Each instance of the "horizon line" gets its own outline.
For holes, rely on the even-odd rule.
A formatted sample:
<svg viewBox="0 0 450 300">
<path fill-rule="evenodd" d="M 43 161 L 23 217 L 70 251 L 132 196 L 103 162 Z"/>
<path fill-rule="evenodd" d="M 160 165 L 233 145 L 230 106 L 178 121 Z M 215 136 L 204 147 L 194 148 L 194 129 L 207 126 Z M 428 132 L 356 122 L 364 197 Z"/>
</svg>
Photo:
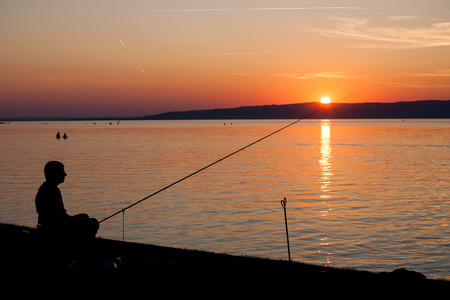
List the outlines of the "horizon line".
<svg viewBox="0 0 450 300">
<path fill-rule="evenodd" d="M 264 11 L 275 10 L 273 11 L 280 10 L 342 10 L 349 9 L 353 10 L 353 9 L 357 10 L 362 9 L 360 10 L 367 9 L 380 9 L 383 7 L 355 6 L 313 6 L 309 7 L 265 7 L 243 8 L 205 8 L 183 9 L 165 9 L 145 10 L 145 12 L 152 13 L 160 13 L 183 12 L 204 12 L 227 11 Z"/>
</svg>

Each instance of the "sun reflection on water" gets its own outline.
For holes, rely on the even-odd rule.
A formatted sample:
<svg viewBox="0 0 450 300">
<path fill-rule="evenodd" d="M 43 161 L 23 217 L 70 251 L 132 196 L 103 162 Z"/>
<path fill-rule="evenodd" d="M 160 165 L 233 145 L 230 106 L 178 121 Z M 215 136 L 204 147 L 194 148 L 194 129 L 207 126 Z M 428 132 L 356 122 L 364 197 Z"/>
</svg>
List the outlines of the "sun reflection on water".
<svg viewBox="0 0 450 300">
<path fill-rule="evenodd" d="M 319 162 L 321 170 L 321 177 L 320 181 L 321 185 L 321 192 L 322 190 L 321 197 L 323 199 L 328 199 L 330 190 L 329 185 L 333 174 L 332 171 L 332 166 L 331 157 L 332 159 L 331 150 L 331 141 L 330 143 L 331 135 L 330 124 L 328 120 L 323 120 L 321 126 L 321 143 L 320 150 L 321 154 Z"/>
<path fill-rule="evenodd" d="M 320 156 L 319 163 L 321 170 L 321 176 L 320 180 L 321 188 L 321 194 L 320 196 L 323 202 L 323 207 L 321 211 L 321 217 L 326 217 L 331 210 L 330 205 L 327 201 L 330 197 L 330 185 L 332 175 L 333 177 L 332 168 L 332 164 L 331 160 L 332 156 L 331 151 L 331 135 L 330 124 L 329 120 L 322 120 L 321 125 L 321 133 Z M 327 266 L 331 264 L 331 257 L 332 253 L 325 251 L 319 250 L 319 253 L 324 253 L 327 257 L 325 258 Z M 321 248 L 326 246 L 325 250 L 330 244 L 327 237 L 323 237 L 320 244 Z"/>
</svg>

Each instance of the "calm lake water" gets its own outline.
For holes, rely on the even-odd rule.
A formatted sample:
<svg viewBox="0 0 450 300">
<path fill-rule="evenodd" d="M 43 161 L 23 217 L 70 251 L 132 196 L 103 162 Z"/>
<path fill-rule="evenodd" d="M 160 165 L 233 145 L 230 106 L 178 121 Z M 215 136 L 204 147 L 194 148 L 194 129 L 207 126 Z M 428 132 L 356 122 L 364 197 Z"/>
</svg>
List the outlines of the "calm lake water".
<svg viewBox="0 0 450 300">
<path fill-rule="evenodd" d="M 279 202 L 286 196 L 291 255 L 293 260 L 323 265 L 380 271 L 390 271 L 401 267 L 421 272 L 430 278 L 450 278 L 450 120 L 304 120 L 162 192 L 102 223 L 98 235 L 102 237 L 234 254 L 284 259 L 288 258 L 283 209 Z M 0 125 L 1 158 L 0 179 L 0 222 L 35 226 L 37 221 L 34 200 L 37 189 L 44 180 L 43 167 L 48 160 L 60 160 L 65 164 L 67 177 L 61 188 L 66 208 L 70 214 L 86 212 L 100 220 L 280 128 L 292 122 L 288 120 L 215 121 L 124 121 L 111 123 L 104 121 L 68 122 L 15 122 Z M 56 140 L 57 131 L 68 134 L 68 140 Z"/>
</svg>

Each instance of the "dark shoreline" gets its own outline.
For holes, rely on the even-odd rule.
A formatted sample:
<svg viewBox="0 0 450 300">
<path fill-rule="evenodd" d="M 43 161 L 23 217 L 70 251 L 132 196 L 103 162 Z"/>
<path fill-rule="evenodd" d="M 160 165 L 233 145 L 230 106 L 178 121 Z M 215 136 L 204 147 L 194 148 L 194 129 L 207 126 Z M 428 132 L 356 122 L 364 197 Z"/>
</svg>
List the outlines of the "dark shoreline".
<svg viewBox="0 0 450 300">
<path fill-rule="evenodd" d="M 195 290 L 195 296 L 206 292 L 205 287 L 215 288 L 215 296 L 221 295 L 217 289 L 226 293 L 238 290 L 264 296 L 266 289 L 283 289 L 282 286 L 298 292 L 317 286 L 343 288 L 350 293 L 357 287 L 383 289 L 412 288 L 436 292 L 450 289 L 450 282 L 445 280 L 434 280 L 426 279 L 415 272 L 388 272 L 378 273 L 319 266 L 297 262 L 221 254 L 195 250 L 190 250 L 97 238 L 95 242 L 97 255 L 96 262 L 79 266 L 60 265 L 52 263 L 52 257 L 42 246 L 42 237 L 35 228 L 0 223 L 2 239 L 1 253 L 3 274 L 8 276 L 2 293 L 8 293 L 8 299 L 26 298 L 32 295 L 42 287 L 54 285 L 62 290 L 78 288 L 74 295 L 81 296 L 77 293 L 95 294 L 99 296 L 124 294 L 150 291 L 154 296 L 156 291 L 162 290 L 171 293 L 186 295 Z M 8 290 L 12 285 L 7 283 L 10 279 L 12 283 L 25 282 L 34 288 Z M 105 262 L 117 261 L 117 268 L 113 267 Z M 179 290 L 180 286 L 188 290 Z"/>
<path fill-rule="evenodd" d="M 250 119 L 297 119 L 306 117 L 309 119 L 445 119 L 450 118 L 450 100 L 423 100 L 421 101 L 410 101 L 387 103 L 333 103 L 328 106 L 316 102 L 279 105 L 246 106 L 234 108 L 184 111 L 161 113 L 163 114 L 145 116 L 140 119 L 145 120 L 227 120 Z"/>
</svg>

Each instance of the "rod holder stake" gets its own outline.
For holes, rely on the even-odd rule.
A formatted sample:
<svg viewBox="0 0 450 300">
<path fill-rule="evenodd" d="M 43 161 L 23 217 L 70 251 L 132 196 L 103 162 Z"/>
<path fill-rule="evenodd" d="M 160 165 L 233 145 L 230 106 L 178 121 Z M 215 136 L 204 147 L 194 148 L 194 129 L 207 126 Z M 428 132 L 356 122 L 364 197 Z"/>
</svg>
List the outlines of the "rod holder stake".
<svg viewBox="0 0 450 300">
<path fill-rule="evenodd" d="M 281 200 L 281 206 L 283 207 L 284 211 L 285 222 L 286 234 L 287 241 L 288 255 L 289 261 L 291 261 L 290 249 L 289 238 L 288 230 L 287 217 L 286 210 L 287 200 L 285 196 L 283 200 Z"/>
</svg>

